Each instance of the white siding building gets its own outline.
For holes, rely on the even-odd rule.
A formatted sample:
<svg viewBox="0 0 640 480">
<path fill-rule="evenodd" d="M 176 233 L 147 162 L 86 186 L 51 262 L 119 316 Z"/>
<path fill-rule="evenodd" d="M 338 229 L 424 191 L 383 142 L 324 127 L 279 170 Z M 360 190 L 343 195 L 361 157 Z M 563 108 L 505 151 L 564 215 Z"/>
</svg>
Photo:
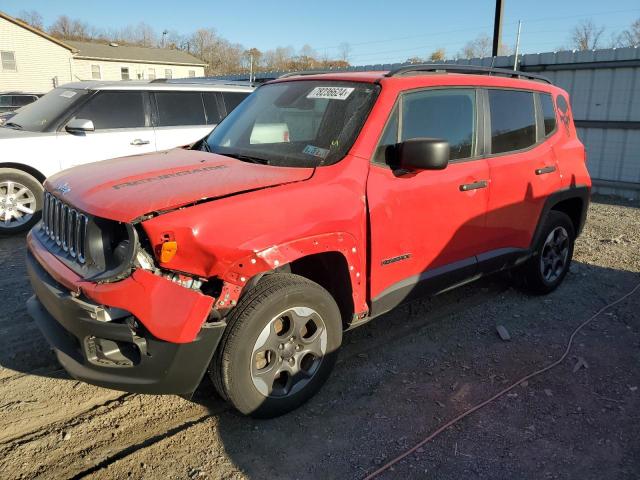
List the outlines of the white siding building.
<svg viewBox="0 0 640 480">
<path fill-rule="evenodd" d="M 48 91 L 56 85 L 68 82 L 73 80 L 73 61 L 74 48 L 18 20 L 8 16 L 0 12 L 0 91 L 22 91 L 32 93 L 43 93 Z"/>
<path fill-rule="evenodd" d="M 199 77 L 204 76 L 205 63 L 189 54 L 179 50 L 130 46 L 103 43 L 70 41 L 61 41 L 19 20 L 0 12 L 0 91 L 20 91 L 32 93 L 45 93 L 56 86 L 72 81 L 85 80 L 104 80 L 108 81 L 171 78 Z"/>
</svg>

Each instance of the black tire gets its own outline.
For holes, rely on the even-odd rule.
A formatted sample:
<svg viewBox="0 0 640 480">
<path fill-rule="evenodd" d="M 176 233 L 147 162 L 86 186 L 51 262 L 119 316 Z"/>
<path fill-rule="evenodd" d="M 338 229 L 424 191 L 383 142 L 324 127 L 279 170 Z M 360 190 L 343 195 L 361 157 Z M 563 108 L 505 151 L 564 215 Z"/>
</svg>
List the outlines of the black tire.
<svg viewBox="0 0 640 480">
<path fill-rule="evenodd" d="M 8 202 L 8 185 L 20 185 L 28 189 L 28 194 L 26 193 L 21 196 L 23 200 L 29 195 L 33 198 L 32 202 L 28 204 L 30 209 L 34 212 L 27 221 L 21 221 L 12 218 L 7 225 L 5 221 L 5 214 L 8 203 L 2 203 L 0 206 L 0 235 L 10 235 L 28 231 L 40 220 L 43 201 L 43 186 L 38 180 L 29 174 L 20 170 L 9 168 L 0 168 L 0 202 Z M 10 207 L 15 209 L 15 206 Z"/>
<path fill-rule="evenodd" d="M 286 413 L 296 408 L 313 396 L 321 387 L 329 376 L 337 357 L 337 352 L 342 340 L 342 323 L 339 309 L 333 297 L 321 286 L 303 277 L 286 273 L 268 274 L 251 290 L 242 297 L 228 318 L 228 325 L 209 369 L 210 376 L 219 394 L 235 407 L 241 413 L 259 418 L 272 418 Z M 310 379 L 306 380 L 301 388 L 285 396 L 272 396 L 260 392 L 254 383 L 255 351 L 259 335 L 283 312 L 298 307 L 302 307 L 314 310 L 319 316 L 326 332 L 326 353 L 321 357 Z M 282 362 L 282 358 L 276 355 L 274 361 Z"/>
<path fill-rule="evenodd" d="M 574 248 L 574 244 L 576 236 L 573 224 L 569 216 L 564 213 L 559 211 L 551 210 L 543 226 L 539 240 L 537 244 L 534 248 L 534 255 L 518 269 L 514 273 L 522 287 L 531 293 L 542 295 L 547 294 L 553 291 L 561 284 L 569 270 Z M 554 274 L 551 279 L 544 273 L 550 269 L 545 269 L 543 262 L 543 257 L 550 247 L 548 246 L 547 241 L 552 232 L 558 232 L 562 233 L 563 229 L 567 233 L 566 248 L 566 259 L 563 264 L 555 269 Z"/>
</svg>

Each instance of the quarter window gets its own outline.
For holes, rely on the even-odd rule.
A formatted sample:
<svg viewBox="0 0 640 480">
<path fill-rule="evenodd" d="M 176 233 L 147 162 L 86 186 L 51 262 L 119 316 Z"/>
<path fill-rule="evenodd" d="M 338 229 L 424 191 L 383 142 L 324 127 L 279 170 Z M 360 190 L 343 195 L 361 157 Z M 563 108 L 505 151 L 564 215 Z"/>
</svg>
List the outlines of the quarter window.
<svg viewBox="0 0 640 480">
<path fill-rule="evenodd" d="M 76 113 L 75 118 L 92 120 L 96 130 L 107 129 L 145 127 L 144 103 L 143 94 L 139 91 L 124 92 L 110 91 L 104 91 L 99 93 L 86 104 Z"/>
<path fill-rule="evenodd" d="M 17 71 L 15 56 L 15 52 L 11 51 L 0 51 L 0 57 L 2 65 L 2 71 Z"/>
<path fill-rule="evenodd" d="M 491 124 L 491 153 L 495 154 L 523 149 L 531 146 L 536 143 L 536 130 L 533 93 L 524 91 L 488 89 Z"/>
<path fill-rule="evenodd" d="M 129 68 L 127 67 L 121 67 L 121 79 L 124 80 L 128 80 L 130 79 L 129 72 Z"/>
<path fill-rule="evenodd" d="M 157 104 L 159 119 L 159 126 L 205 125 L 207 123 L 205 117 L 203 102 L 200 92 L 158 92 L 155 94 Z"/>
<path fill-rule="evenodd" d="M 400 142 L 414 138 L 436 138 L 443 139 L 449 142 L 451 160 L 462 159 L 471 157 L 474 147 L 476 125 L 475 98 L 475 89 L 444 89 L 442 90 L 428 90 L 405 94 L 402 100 L 402 116 Z"/>
<path fill-rule="evenodd" d="M 98 65 L 91 65 L 92 80 L 93 79 L 101 79 L 101 75 L 100 66 Z"/>
<path fill-rule="evenodd" d="M 541 102 L 544 124 L 545 136 L 547 136 L 555 130 L 556 126 L 556 115 L 553 103 L 552 95 L 548 94 L 540 94 L 540 98 Z"/>
</svg>

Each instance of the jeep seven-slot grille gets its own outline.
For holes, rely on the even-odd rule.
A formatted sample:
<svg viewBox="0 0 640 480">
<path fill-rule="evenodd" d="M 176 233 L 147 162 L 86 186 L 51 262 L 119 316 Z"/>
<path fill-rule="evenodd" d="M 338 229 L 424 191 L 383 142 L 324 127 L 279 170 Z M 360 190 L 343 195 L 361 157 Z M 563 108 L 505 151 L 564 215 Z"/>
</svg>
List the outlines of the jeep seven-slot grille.
<svg viewBox="0 0 640 480">
<path fill-rule="evenodd" d="M 43 222 L 42 227 L 46 235 L 58 245 L 65 252 L 71 257 L 81 264 L 84 264 L 86 260 L 85 251 L 85 244 L 88 221 L 88 217 L 58 199 L 48 192 L 45 192 L 44 202 L 42 216 Z"/>
</svg>

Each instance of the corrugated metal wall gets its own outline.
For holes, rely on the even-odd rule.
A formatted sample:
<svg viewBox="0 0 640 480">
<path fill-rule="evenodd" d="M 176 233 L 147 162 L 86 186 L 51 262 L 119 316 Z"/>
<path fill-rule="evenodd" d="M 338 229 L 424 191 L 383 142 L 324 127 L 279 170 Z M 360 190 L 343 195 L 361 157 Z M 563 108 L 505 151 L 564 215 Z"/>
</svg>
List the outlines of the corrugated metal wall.
<svg viewBox="0 0 640 480">
<path fill-rule="evenodd" d="M 640 48 L 622 48 L 590 51 L 566 51 L 524 55 L 520 57 L 520 70 L 544 74 L 555 84 L 568 91 L 571 97 L 574 116 L 579 135 L 587 149 L 589 170 L 599 193 L 620 195 L 631 198 L 640 198 Z M 513 68 L 514 56 L 501 56 L 494 59 L 490 57 L 447 61 L 446 63 L 466 64 Z M 404 64 L 379 64 L 345 68 L 349 71 L 386 70 L 399 67 Z M 256 78 L 274 78 L 286 72 L 257 73 Z M 247 80 L 247 74 L 219 77 L 231 80 Z"/>
</svg>

